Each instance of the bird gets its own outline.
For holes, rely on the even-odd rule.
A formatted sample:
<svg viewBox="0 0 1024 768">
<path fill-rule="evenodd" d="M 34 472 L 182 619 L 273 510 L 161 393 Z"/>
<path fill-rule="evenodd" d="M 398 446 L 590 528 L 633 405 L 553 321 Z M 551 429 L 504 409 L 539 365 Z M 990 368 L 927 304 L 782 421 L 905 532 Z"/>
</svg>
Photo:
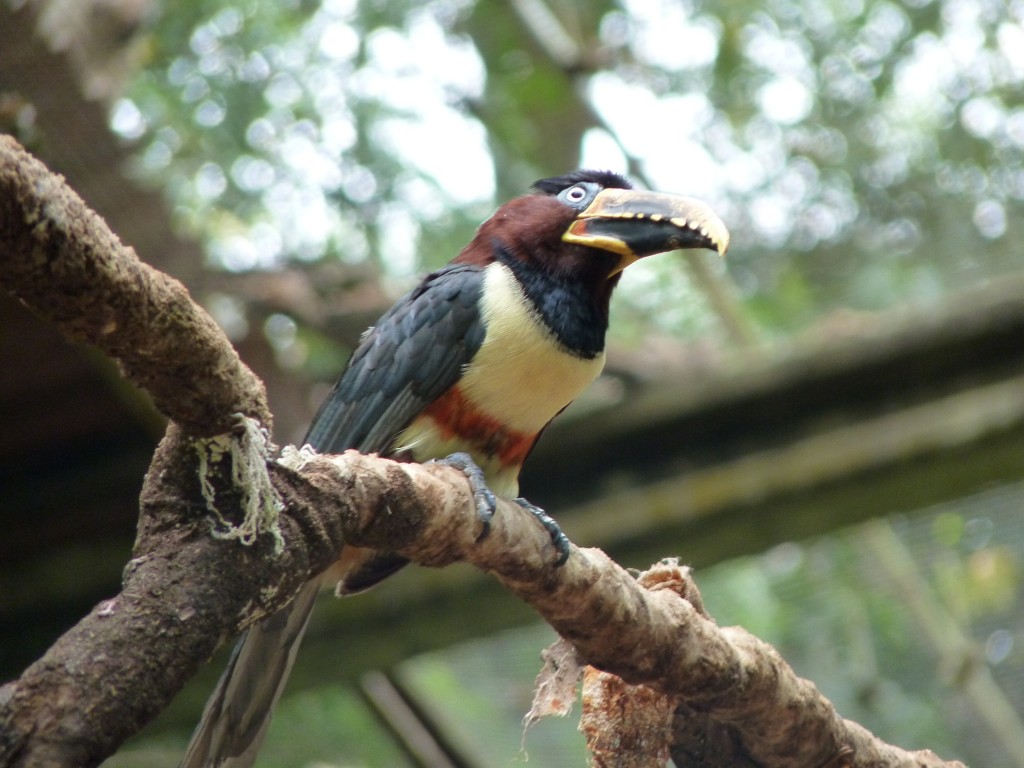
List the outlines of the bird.
<svg viewBox="0 0 1024 768">
<path fill-rule="evenodd" d="M 462 469 L 470 480 L 483 522 L 494 511 L 494 495 L 514 499 L 548 529 L 561 563 L 568 555 L 568 543 L 550 516 L 519 497 L 519 471 L 544 428 L 598 376 L 604 365 L 611 296 L 626 267 L 645 256 L 683 248 L 706 248 L 724 255 L 729 245 L 729 230 L 707 204 L 694 198 L 636 189 L 624 177 L 611 171 L 579 170 L 537 181 L 529 192 L 500 206 L 449 264 L 427 275 L 367 331 L 311 423 L 304 442 L 319 452 L 333 454 L 352 449 L 405 461 L 441 460 Z M 345 546 L 338 561 L 322 577 L 310 580 L 287 607 L 243 633 L 189 743 L 181 768 L 240 768 L 253 763 L 290 670 L 319 589 L 328 582 L 343 596 L 366 590 L 403 567 L 407 560 L 393 553 Z"/>
</svg>

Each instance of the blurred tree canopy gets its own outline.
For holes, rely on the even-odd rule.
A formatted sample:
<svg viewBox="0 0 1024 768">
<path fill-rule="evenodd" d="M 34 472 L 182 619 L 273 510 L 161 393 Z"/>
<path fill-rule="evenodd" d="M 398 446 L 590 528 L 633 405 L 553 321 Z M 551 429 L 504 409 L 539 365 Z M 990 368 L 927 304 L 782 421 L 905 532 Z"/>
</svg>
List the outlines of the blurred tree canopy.
<svg viewBox="0 0 1024 768">
<path fill-rule="evenodd" d="M 582 164 L 630 171 L 654 187 L 703 196 L 719 209 L 736 234 L 728 269 L 758 327 L 775 336 L 798 330 L 836 309 L 873 310 L 907 302 L 929 302 L 966 283 L 995 279 L 1017 268 L 1015 242 L 1024 189 L 1024 30 L 1020 6 L 991 0 L 704 2 L 571 2 L 559 0 L 391 2 L 195 0 L 166 8 L 154 29 L 148 66 L 112 113 L 115 130 L 141 142 L 137 171 L 170 190 L 179 218 L 208 238 L 212 264 L 237 272 L 328 259 L 373 262 L 387 275 L 403 278 L 446 261 L 496 201 L 520 193 L 536 178 Z M 662 329 L 687 333 L 710 330 L 709 309 L 665 259 L 642 265 L 622 303 Z"/>
</svg>

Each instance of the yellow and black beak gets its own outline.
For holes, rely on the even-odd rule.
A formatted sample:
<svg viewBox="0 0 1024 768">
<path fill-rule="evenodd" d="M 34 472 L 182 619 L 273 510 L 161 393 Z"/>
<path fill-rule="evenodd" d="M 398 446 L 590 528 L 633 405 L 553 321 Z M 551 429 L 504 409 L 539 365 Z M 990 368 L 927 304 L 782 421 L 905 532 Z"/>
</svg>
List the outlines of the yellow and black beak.
<svg viewBox="0 0 1024 768">
<path fill-rule="evenodd" d="M 600 191 L 587 208 L 579 213 L 561 239 L 565 241 L 613 252 L 622 257 L 617 272 L 639 259 L 654 254 L 683 248 L 707 248 L 724 255 L 728 248 L 730 236 L 724 224 L 708 205 L 697 199 L 655 192 L 611 188 Z"/>
</svg>

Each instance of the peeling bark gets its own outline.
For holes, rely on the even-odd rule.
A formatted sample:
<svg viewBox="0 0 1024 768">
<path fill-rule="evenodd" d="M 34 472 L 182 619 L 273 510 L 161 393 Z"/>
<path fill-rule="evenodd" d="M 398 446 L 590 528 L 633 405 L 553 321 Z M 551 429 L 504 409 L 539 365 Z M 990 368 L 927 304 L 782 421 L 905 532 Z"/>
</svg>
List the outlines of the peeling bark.
<svg viewBox="0 0 1024 768">
<path fill-rule="evenodd" d="M 670 756 L 670 737 L 674 706 L 673 697 L 644 685 L 630 685 L 614 674 L 587 667 L 583 680 L 583 711 L 580 728 L 585 737 L 594 768 L 664 768 Z"/>
<path fill-rule="evenodd" d="M 773 649 L 738 628 L 720 628 L 704 613 L 687 571 L 670 562 L 655 567 L 640 583 L 598 550 L 572 548 L 568 562 L 560 568 L 548 534 L 519 506 L 501 499 L 489 536 L 478 542 L 479 524 L 465 476 L 447 466 L 404 464 L 350 452 L 337 457 L 314 457 L 295 470 L 270 461 L 266 470 L 284 505 L 278 523 L 285 547 L 278 553 L 273 535 L 259 536 L 251 546 L 212 537 L 207 502 L 201 493 L 194 437 L 230 432 L 239 412 L 270 423 L 261 387 L 207 315 L 193 305 L 181 285 L 142 264 L 64 184 L 10 140 L 0 137 L 0 240 L 4 245 L 0 282 L 72 338 L 89 341 L 120 361 L 128 377 L 150 391 L 172 424 L 155 455 L 141 495 L 139 534 L 120 594 L 98 606 L 17 679 L 0 689 L 0 766 L 96 766 L 158 713 L 202 663 L 234 633 L 286 605 L 305 581 L 331 564 L 343 543 L 393 550 L 420 564 L 439 567 L 462 559 L 491 574 L 532 606 L 593 666 L 654 692 L 651 702 L 673 697 L 678 707 L 704 714 L 715 733 L 729 732 L 756 766 L 949 766 L 928 752 L 908 753 L 880 742 L 855 723 L 844 721 L 808 681 L 798 679 Z M 221 516 L 241 520 L 240 491 L 232 486 L 231 468 L 222 462 L 211 475 Z M 659 705 L 657 721 L 668 729 L 668 710 Z"/>
</svg>

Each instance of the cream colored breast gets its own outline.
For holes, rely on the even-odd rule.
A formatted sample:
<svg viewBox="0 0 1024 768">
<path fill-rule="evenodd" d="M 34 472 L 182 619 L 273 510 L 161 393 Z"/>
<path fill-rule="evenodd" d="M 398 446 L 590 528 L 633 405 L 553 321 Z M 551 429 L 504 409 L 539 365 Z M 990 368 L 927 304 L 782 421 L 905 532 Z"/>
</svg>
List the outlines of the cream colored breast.
<svg viewBox="0 0 1024 768">
<path fill-rule="evenodd" d="M 487 267 L 482 302 L 482 313 L 486 328 L 485 340 L 459 383 L 460 388 L 473 405 L 511 429 L 529 434 L 535 433 L 588 386 L 600 373 L 604 365 L 604 353 L 591 360 L 582 359 L 567 352 L 540 320 L 510 269 L 503 264 L 495 263 Z"/>
</svg>

